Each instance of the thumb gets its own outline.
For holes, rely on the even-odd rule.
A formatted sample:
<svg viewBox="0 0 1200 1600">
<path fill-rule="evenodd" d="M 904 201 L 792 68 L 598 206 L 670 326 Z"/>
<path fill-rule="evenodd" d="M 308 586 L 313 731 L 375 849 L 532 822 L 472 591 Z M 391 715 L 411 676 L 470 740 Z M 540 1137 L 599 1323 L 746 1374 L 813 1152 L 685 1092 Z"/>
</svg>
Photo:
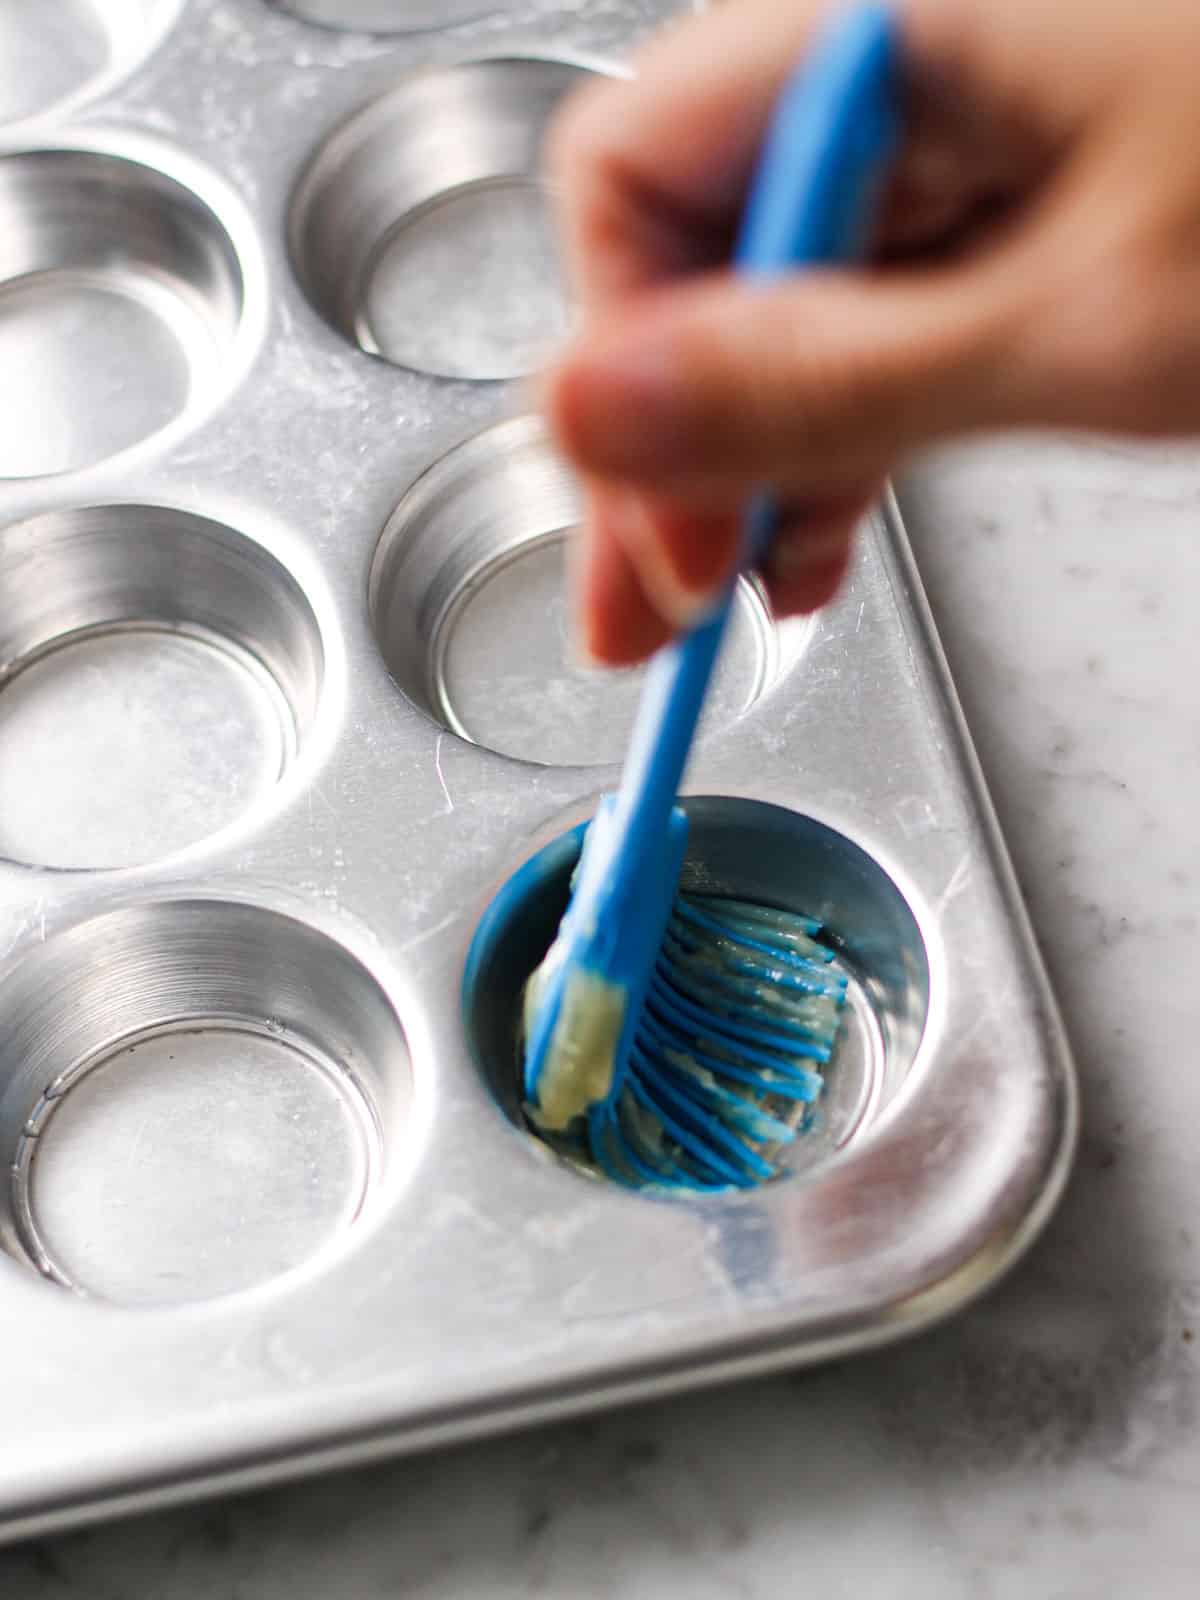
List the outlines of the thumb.
<svg viewBox="0 0 1200 1600">
<path fill-rule="evenodd" d="M 657 492 L 713 512 L 737 504 L 754 484 L 768 484 L 788 498 L 834 496 L 886 475 L 903 454 L 950 433 L 1034 418 L 1051 375 L 1034 373 L 1023 358 L 1035 303 L 1017 259 L 998 258 L 957 267 L 808 274 L 761 285 L 719 274 L 652 292 L 609 314 L 575 345 L 548 380 L 546 398 L 550 423 L 563 450 L 587 475 Z"/>
</svg>

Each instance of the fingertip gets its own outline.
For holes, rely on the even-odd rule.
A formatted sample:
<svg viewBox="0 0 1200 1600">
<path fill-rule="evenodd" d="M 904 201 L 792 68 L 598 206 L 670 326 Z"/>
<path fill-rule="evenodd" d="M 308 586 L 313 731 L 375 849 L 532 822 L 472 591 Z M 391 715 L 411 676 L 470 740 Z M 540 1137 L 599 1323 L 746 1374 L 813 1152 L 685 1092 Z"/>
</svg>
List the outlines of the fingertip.
<svg viewBox="0 0 1200 1600">
<path fill-rule="evenodd" d="M 579 171 L 587 169 L 598 156 L 595 129 L 605 129 L 610 120 L 605 110 L 615 81 L 605 78 L 579 84 L 555 110 L 548 122 L 542 145 L 542 167 L 552 186 L 569 193 Z"/>
<path fill-rule="evenodd" d="M 774 613 L 779 617 L 811 613 L 829 602 L 840 587 L 851 559 L 855 531 L 883 489 L 885 478 L 865 482 L 849 493 L 792 505 L 785 511 L 762 572 Z"/>
<path fill-rule="evenodd" d="M 850 565 L 851 551 L 848 543 L 840 555 L 819 565 L 810 572 L 803 592 L 797 596 L 797 614 L 804 615 L 818 611 L 833 601 L 841 589 Z"/>
<path fill-rule="evenodd" d="M 593 467 L 597 435 L 603 435 L 605 416 L 611 412 L 614 402 L 603 372 L 598 376 L 589 357 L 587 344 L 574 341 L 534 379 L 538 406 L 555 446 L 580 471 L 586 473 Z"/>
<path fill-rule="evenodd" d="M 696 403 L 687 376 L 695 362 L 673 333 L 678 314 L 670 308 L 692 291 L 680 286 L 669 291 L 653 290 L 585 327 L 547 372 L 543 387 L 545 415 L 556 444 L 579 471 L 596 479 L 634 483 L 652 491 L 668 477 L 688 477 L 696 468 L 694 430 L 688 421 Z"/>
<path fill-rule="evenodd" d="M 840 515 L 818 515 L 802 512 L 792 514 L 777 534 L 763 569 L 763 575 L 773 612 L 778 617 L 809 614 L 825 605 L 837 592 L 850 562 L 853 536 L 859 517 L 858 505 L 852 510 L 844 507 Z"/>
<path fill-rule="evenodd" d="M 679 631 L 695 626 L 714 610 L 737 558 L 739 518 L 735 515 L 707 514 L 631 490 L 613 490 L 606 500 L 608 527 L 633 567 L 644 595 L 670 629 Z"/>
<path fill-rule="evenodd" d="M 646 596 L 635 567 L 621 542 L 615 537 L 610 520 L 612 497 L 599 490 L 592 492 L 577 561 L 576 588 L 577 612 L 577 648 L 587 663 L 610 668 L 630 667 L 644 661 L 668 640 L 672 630 Z"/>
<path fill-rule="evenodd" d="M 787 576 L 768 574 L 766 581 L 768 595 L 773 613 L 778 617 L 808 615 L 822 608 L 833 600 L 840 589 L 849 567 L 851 555 L 851 545 L 848 538 L 837 552 L 819 557 L 806 567 Z"/>
<path fill-rule="evenodd" d="M 648 585 L 655 597 L 660 586 L 668 592 L 675 612 L 682 612 L 686 623 L 714 605 L 736 566 L 740 545 L 741 515 L 733 510 L 699 510 L 669 501 L 649 498 L 644 500 L 644 511 L 657 580 Z"/>
</svg>

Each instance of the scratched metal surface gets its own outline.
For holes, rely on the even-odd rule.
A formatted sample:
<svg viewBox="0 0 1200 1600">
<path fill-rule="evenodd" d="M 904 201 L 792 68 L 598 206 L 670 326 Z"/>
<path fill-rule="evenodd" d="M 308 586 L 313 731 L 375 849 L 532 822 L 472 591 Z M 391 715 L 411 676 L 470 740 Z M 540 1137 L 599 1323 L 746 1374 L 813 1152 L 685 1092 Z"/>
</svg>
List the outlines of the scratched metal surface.
<svg viewBox="0 0 1200 1600">
<path fill-rule="evenodd" d="M 865 1346 L 916 1329 L 984 1288 L 1024 1249 L 1057 1197 L 1075 1134 L 1074 1076 L 893 504 L 872 519 L 845 595 L 812 626 L 773 627 L 750 586 L 687 786 L 696 810 L 692 871 L 721 887 L 778 892 L 826 914 L 853 963 L 856 998 L 822 1126 L 788 1178 L 754 1195 L 675 1205 L 615 1191 L 550 1159 L 519 1130 L 505 1038 L 513 974 L 497 959 L 462 1009 L 465 952 L 494 888 L 611 785 L 637 685 L 590 679 L 570 662 L 560 568 L 575 490 L 521 409 L 520 375 L 566 324 L 535 178 L 541 119 L 587 70 L 620 70 L 631 45 L 673 7 L 635 0 L 531 5 L 453 29 L 368 35 L 315 25 L 331 7 L 239 0 L 63 7 L 56 36 L 40 6 L 11 7 L 0 23 L 0 357 L 9 373 L 0 403 L 0 1151 L 8 1176 L 0 1206 L 0 1408 L 13 1448 L 0 1458 L 0 1534 L 7 1536 Z M 362 13 L 376 27 L 404 11 L 399 0 Z"/>
</svg>

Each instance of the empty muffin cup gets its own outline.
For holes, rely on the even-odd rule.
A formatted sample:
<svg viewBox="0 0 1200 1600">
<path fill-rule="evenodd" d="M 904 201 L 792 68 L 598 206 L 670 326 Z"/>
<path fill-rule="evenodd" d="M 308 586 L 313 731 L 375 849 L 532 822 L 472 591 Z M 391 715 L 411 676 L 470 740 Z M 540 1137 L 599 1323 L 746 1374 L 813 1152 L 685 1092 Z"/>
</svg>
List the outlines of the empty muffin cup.
<svg viewBox="0 0 1200 1600">
<path fill-rule="evenodd" d="M 0 857 L 44 868 L 120 868 L 161 859 L 216 833 L 262 806 L 298 753 L 317 716 L 326 653 L 316 615 L 300 584 L 267 549 L 239 532 L 206 517 L 167 507 L 112 504 L 48 512 L 0 531 Z"/>
<path fill-rule="evenodd" d="M 403 1135 L 411 1094 L 411 1068 L 402 1025 L 376 979 L 340 944 L 292 916 L 244 903 L 197 898 L 126 905 L 94 917 L 48 940 L 13 969 L 0 988 L 0 1150 L 11 1179 L 0 1197 L 0 1246 L 55 1281 L 95 1298 L 131 1305 L 160 1305 L 232 1293 L 278 1277 L 328 1247 L 363 1213 Z"/>
<path fill-rule="evenodd" d="M 85 95 L 96 92 L 121 74 L 131 70 L 155 45 L 178 16 L 183 0 L 5 0 L 3 15 L 3 51 L 0 55 L 0 124 L 64 108 Z"/>
<path fill-rule="evenodd" d="M 488 15 L 500 9 L 499 0 L 272 0 L 277 6 L 303 20 L 331 29 L 364 31 L 384 34 L 426 30 L 451 26 Z"/>
<path fill-rule="evenodd" d="M 243 321 L 244 269 L 229 234 L 213 210 L 189 187 L 147 164 L 93 149 L 43 149 L 0 156 L 0 368 L 8 375 L 0 391 L 0 478 L 52 475 L 93 465 L 149 438 L 180 418 L 204 408 L 218 392 Z"/>
<path fill-rule="evenodd" d="M 497 753 L 545 765 L 578 766 L 616 762 L 625 753 L 643 673 L 589 670 L 576 658 L 564 558 L 582 511 L 577 484 L 534 418 L 521 418 L 485 431 L 440 459 L 405 495 L 384 529 L 371 572 L 369 603 L 375 635 L 392 676 L 410 699 L 444 728 Z M 743 715 L 776 671 L 777 637 L 758 585 L 742 581 L 700 736 Z"/>
<path fill-rule="evenodd" d="M 295 191 L 290 218 L 291 253 L 299 279 L 319 312 L 362 349 L 399 365 L 446 377 L 483 380 L 511 378 L 531 372 L 567 328 L 566 304 L 539 170 L 542 138 L 549 118 L 568 90 L 591 75 L 586 68 L 545 59 L 489 59 L 414 73 L 337 129 L 318 150 Z"/>
<path fill-rule="evenodd" d="M 895 1096 L 913 1068 L 929 1008 L 929 964 L 918 920 L 901 890 L 871 854 L 830 826 L 773 804 L 726 797 L 696 797 L 682 802 L 689 818 L 689 841 L 680 888 L 797 912 L 822 922 L 836 969 L 848 979 L 846 1006 L 832 1059 L 823 1069 L 824 1089 L 811 1122 L 788 1148 L 784 1166 L 790 1175 L 812 1171 L 865 1132 Z M 497 895 L 481 921 L 469 954 L 464 983 L 464 1019 L 472 1052 L 499 1106 L 516 1127 L 525 1128 L 520 1006 L 525 985 L 550 946 L 570 897 L 570 878 L 582 848 L 582 826 L 553 840 L 520 869 L 520 878 Z M 574 1147 L 536 1134 L 578 1166 Z"/>
</svg>

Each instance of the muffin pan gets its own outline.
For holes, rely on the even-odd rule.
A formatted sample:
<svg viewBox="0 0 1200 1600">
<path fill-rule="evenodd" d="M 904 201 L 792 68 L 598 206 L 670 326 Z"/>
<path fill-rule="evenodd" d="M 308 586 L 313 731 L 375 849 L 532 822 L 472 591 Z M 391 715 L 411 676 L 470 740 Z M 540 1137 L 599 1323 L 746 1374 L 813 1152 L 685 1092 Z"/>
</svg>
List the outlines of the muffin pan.
<svg viewBox="0 0 1200 1600">
<path fill-rule="evenodd" d="M 1077 1111 L 1070 1059 L 891 500 L 865 524 L 851 583 L 815 622 L 776 625 L 755 582 L 742 584 L 730 644 L 688 776 L 689 884 L 807 910 L 825 919 L 852 997 L 819 1115 L 780 1180 L 758 1192 L 675 1202 L 625 1192 L 571 1167 L 524 1131 L 514 1030 L 519 987 L 559 917 L 583 822 L 618 772 L 638 674 L 595 675 L 572 658 L 563 580 L 579 490 L 522 404 L 520 379 L 567 325 L 537 154 L 552 109 L 589 74 L 615 72 L 668 3 L 504 7 L 144 0 L 132 31 L 95 0 L 53 10 L 71 50 L 45 47 L 48 8 L 18 5 L 0 26 L 42 66 L 0 86 L 0 355 L 10 376 L 0 403 L 0 1153 L 0 1323 L 7 1353 L 0 1395 L 14 1450 L 0 1464 L 1 1537 L 858 1349 L 918 1328 L 979 1292 L 1017 1257 L 1050 1211 L 1069 1164 Z"/>
</svg>

